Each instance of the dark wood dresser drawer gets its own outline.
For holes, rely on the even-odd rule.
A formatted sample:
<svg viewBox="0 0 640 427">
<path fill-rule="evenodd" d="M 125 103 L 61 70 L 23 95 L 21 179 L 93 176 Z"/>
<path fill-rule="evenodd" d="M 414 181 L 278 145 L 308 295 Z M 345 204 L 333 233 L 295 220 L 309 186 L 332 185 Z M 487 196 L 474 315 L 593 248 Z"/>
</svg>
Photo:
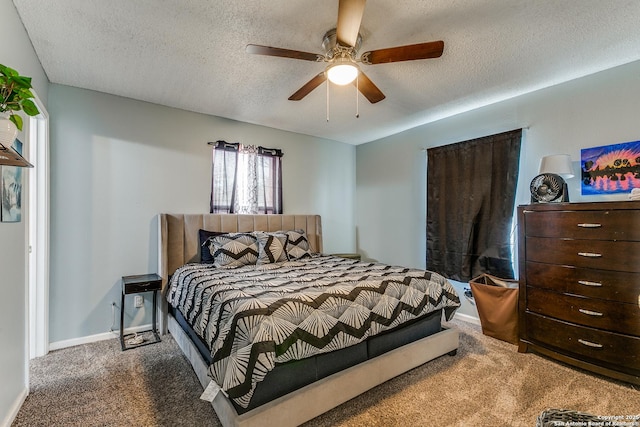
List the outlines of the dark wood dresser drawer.
<svg viewBox="0 0 640 427">
<path fill-rule="evenodd" d="M 603 210 L 601 211 L 578 211 L 526 212 L 525 216 L 527 236 L 540 237 L 564 237 L 582 239 L 615 240 L 640 241 L 640 210 Z"/>
<path fill-rule="evenodd" d="M 640 302 L 640 273 L 635 273 L 574 267 L 566 265 L 555 265 L 528 261 L 525 266 L 526 282 L 528 286 L 553 290 L 570 294 L 621 302 L 638 306 Z"/>
<path fill-rule="evenodd" d="M 564 294 L 542 289 L 528 287 L 527 292 L 527 309 L 533 312 L 582 325 L 610 331 L 640 336 L 640 307 L 636 304 L 628 304 Z"/>
<path fill-rule="evenodd" d="M 580 326 L 527 312 L 526 319 L 528 337 L 532 340 L 551 347 L 564 354 L 571 354 L 576 355 L 585 360 L 603 364 L 617 370 L 629 373 L 636 376 L 640 374 L 640 338 L 595 329 L 584 326 Z"/>
<path fill-rule="evenodd" d="M 640 242 L 564 239 L 533 237 L 526 237 L 526 252 L 527 260 L 551 264 L 571 265 L 578 267 L 631 272 L 640 272 Z"/>
</svg>

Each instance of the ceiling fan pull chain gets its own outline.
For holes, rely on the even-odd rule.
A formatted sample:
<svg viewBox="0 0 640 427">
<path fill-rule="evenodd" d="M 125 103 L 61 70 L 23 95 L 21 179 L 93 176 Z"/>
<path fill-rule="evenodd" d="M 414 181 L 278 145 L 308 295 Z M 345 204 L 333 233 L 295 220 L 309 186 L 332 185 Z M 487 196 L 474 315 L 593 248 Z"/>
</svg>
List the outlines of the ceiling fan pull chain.
<svg viewBox="0 0 640 427">
<path fill-rule="evenodd" d="M 359 118 L 359 98 L 358 94 L 359 90 L 359 71 L 358 74 L 356 76 L 356 93 L 355 91 L 356 97 L 356 118 Z"/>
<path fill-rule="evenodd" d="M 329 122 L 329 89 L 330 83 L 327 79 L 326 86 L 326 121 Z"/>
</svg>

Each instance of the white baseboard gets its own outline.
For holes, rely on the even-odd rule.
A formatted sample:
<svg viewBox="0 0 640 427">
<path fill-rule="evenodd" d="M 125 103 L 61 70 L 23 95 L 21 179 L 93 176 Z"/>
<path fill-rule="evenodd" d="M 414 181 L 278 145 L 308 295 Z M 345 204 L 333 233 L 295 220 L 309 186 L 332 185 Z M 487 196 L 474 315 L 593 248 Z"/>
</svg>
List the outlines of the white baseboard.
<svg viewBox="0 0 640 427">
<path fill-rule="evenodd" d="M 52 351 L 84 344 L 106 340 L 115 338 L 119 338 L 119 330 L 114 330 L 114 331 L 66 340 L 54 342 L 49 344 L 49 350 Z M 124 331 L 125 335 L 128 334 L 144 331 L 151 329 L 151 324 L 150 324 L 127 328 Z"/>
<path fill-rule="evenodd" d="M 481 325 L 480 319 L 473 316 L 472 316 L 456 312 L 454 316 L 454 319 L 478 325 Z"/>
<path fill-rule="evenodd" d="M 19 395 L 14 402 L 4 420 L 0 421 L 0 426 L 7 427 L 11 426 L 11 425 L 17 417 L 18 413 L 22 406 L 28 395 L 29 390 L 26 387 Z"/>
</svg>

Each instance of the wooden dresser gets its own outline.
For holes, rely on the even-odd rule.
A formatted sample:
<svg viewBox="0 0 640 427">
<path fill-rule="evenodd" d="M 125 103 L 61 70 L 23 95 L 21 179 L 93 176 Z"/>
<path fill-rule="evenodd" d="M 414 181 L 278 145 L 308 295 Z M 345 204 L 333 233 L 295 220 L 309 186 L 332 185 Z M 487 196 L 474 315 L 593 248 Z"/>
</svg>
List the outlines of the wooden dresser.
<svg viewBox="0 0 640 427">
<path fill-rule="evenodd" d="M 636 384 L 640 384 L 640 201 L 618 202 L 532 204 L 518 207 L 520 292 L 519 301 L 519 352 L 534 351 L 584 369 Z"/>
</svg>

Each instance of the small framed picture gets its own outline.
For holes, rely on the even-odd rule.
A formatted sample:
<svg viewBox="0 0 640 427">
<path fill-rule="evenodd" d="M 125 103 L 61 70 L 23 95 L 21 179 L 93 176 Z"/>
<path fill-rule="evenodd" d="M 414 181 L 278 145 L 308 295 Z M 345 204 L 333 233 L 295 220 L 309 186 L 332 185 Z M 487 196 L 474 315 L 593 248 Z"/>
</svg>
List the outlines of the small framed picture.
<svg viewBox="0 0 640 427">
<path fill-rule="evenodd" d="M 21 213 L 22 205 L 22 173 L 23 168 L 11 166 L 0 166 L 0 200 L 1 204 L 0 211 L 0 222 L 20 222 L 22 217 Z M 17 138 L 13 144 L 12 148 L 22 155 L 22 142 Z"/>
</svg>

